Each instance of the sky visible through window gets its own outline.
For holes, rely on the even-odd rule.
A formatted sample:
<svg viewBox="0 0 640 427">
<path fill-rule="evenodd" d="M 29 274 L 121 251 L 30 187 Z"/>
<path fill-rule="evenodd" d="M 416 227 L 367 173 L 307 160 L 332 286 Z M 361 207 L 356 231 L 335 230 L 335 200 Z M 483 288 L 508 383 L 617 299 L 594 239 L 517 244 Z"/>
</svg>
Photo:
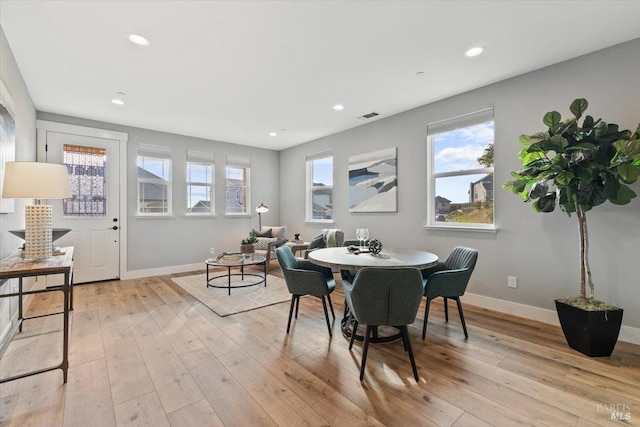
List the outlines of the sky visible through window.
<svg viewBox="0 0 640 427">
<path fill-rule="evenodd" d="M 319 159 L 313 161 L 313 182 L 316 184 L 323 184 L 329 186 L 333 185 L 333 157 L 327 157 Z"/>
<path fill-rule="evenodd" d="M 452 172 L 484 168 L 477 160 L 483 153 L 484 149 L 494 142 L 494 121 L 480 124 L 438 134 L 433 135 L 434 151 L 434 173 Z M 469 184 L 481 178 L 484 174 L 479 175 L 468 175 L 457 177 L 436 179 L 436 195 L 443 197 L 455 203 L 464 203 L 469 201 Z"/>
</svg>

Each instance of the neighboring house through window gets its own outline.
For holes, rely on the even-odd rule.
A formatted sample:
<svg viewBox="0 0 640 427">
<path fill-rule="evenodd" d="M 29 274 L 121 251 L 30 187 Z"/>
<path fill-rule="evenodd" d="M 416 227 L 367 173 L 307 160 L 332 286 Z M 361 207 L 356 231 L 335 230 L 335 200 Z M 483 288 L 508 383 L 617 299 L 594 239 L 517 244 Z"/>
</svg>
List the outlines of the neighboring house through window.
<svg viewBox="0 0 640 427">
<path fill-rule="evenodd" d="M 494 131 L 493 108 L 428 125 L 428 169 L 429 173 L 428 194 L 429 204 L 427 226 L 485 229 L 494 229 L 493 167 Z"/>
<path fill-rule="evenodd" d="M 306 220 L 312 222 L 329 222 L 333 221 L 333 156 L 331 150 L 307 156 L 306 161 Z"/>
<path fill-rule="evenodd" d="M 214 182 L 215 167 L 214 162 L 214 154 L 211 153 L 187 150 L 186 179 L 187 201 L 187 215 L 210 215 L 215 213 Z"/>
<path fill-rule="evenodd" d="M 171 190 L 171 148 L 167 147 L 139 144 L 137 158 L 137 178 L 138 184 L 137 211 L 137 215 L 142 216 L 168 216 L 172 215 Z"/>
<path fill-rule="evenodd" d="M 250 203 L 249 196 L 250 174 L 250 159 L 246 157 L 235 156 L 227 155 L 226 172 L 226 214 L 231 215 L 242 215 L 249 214 L 249 209 Z"/>
</svg>

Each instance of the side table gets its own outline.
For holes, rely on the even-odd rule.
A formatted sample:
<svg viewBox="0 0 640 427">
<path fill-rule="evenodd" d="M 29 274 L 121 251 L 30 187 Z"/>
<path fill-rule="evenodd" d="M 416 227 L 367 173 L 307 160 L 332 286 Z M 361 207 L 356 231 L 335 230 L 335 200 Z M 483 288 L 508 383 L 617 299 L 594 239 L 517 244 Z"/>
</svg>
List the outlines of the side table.
<svg viewBox="0 0 640 427">
<path fill-rule="evenodd" d="M 287 242 L 285 245 L 289 247 L 294 254 L 295 256 L 298 251 L 303 251 L 308 249 L 310 242 L 298 242 L 290 241 L 292 242 Z"/>
<path fill-rule="evenodd" d="M 63 370 L 63 382 L 67 382 L 68 367 L 69 331 L 69 313 L 73 310 L 72 299 L 73 247 L 62 248 L 63 254 L 40 260 L 25 260 L 22 256 L 22 251 L 15 252 L 0 260 L 0 286 L 4 286 L 5 279 L 18 278 L 18 292 L 9 293 L 0 295 L 0 298 L 18 297 L 18 322 L 10 333 L 22 332 L 22 323 L 26 320 L 52 315 L 63 314 L 63 342 L 62 361 L 59 365 L 23 373 L 9 377 L 0 379 L 0 384 L 6 382 L 46 372 L 58 369 Z M 62 311 L 31 317 L 24 317 L 23 308 L 23 296 L 55 291 L 62 291 L 64 299 Z M 59 286 L 54 286 L 36 290 L 23 291 L 23 278 L 27 277 L 51 275 L 52 274 L 64 274 L 64 283 Z"/>
</svg>

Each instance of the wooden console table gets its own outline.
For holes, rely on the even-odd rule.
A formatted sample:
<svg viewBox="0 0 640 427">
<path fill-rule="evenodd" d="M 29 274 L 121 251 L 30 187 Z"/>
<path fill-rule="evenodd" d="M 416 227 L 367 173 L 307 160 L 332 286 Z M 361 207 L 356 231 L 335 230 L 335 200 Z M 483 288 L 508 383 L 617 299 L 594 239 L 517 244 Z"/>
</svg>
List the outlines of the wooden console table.
<svg viewBox="0 0 640 427">
<path fill-rule="evenodd" d="M 21 333 L 23 321 L 36 318 L 54 315 L 63 314 L 63 343 L 62 362 L 56 366 L 36 370 L 5 378 L 0 379 L 0 384 L 6 382 L 58 369 L 62 369 L 64 383 L 67 383 L 68 363 L 69 331 L 69 315 L 73 307 L 73 292 L 72 285 L 73 263 L 73 247 L 66 247 L 61 250 L 65 253 L 42 260 L 25 260 L 22 256 L 22 251 L 18 251 L 0 260 L 0 287 L 8 282 L 4 279 L 18 278 L 18 292 L 3 294 L 0 298 L 18 297 L 18 319 L 17 328 Z M 54 291 L 62 291 L 64 300 L 63 305 L 63 311 L 30 317 L 24 317 L 23 310 L 23 296 Z M 57 286 L 53 286 L 42 289 L 27 291 L 23 291 L 23 278 L 27 277 L 52 275 L 55 274 L 64 274 L 64 284 Z M 16 327 L 10 333 L 15 334 Z"/>
</svg>

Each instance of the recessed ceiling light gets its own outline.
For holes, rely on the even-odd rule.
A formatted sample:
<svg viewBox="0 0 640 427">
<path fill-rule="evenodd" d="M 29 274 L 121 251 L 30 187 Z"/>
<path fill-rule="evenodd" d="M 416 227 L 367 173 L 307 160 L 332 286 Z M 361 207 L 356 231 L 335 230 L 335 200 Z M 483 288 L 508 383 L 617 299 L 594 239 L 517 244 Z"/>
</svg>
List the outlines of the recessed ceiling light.
<svg viewBox="0 0 640 427">
<path fill-rule="evenodd" d="M 333 109 L 337 111 L 341 111 L 344 110 L 344 106 L 340 104 L 337 104 L 333 106 Z"/>
<path fill-rule="evenodd" d="M 146 46 L 150 45 L 150 41 L 145 37 L 139 34 L 133 33 L 129 33 L 127 36 L 130 41 L 135 44 L 142 46 Z"/>
<path fill-rule="evenodd" d="M 465 55 L 468 57 L 474 57 L 479 55 L 484 52 L 484 47 L 478 46 L 476 47 L 470 48 L 470 49 L 466 51 Z"/>
<path fill-rule="evenodd" d="M 420 71 L 416 73 L 416 76 L 421 77 L 422 77 L 426 74 L 425 73 L 424 71 Z"/>
<path fill-rule="evenodd" d="M 269 133 L 269 137 L 270 136 L 274 137 L 278 135 L 277 134 L 276 132 L 273 132 Z"/>
<path fill-rule="evenodd" d="M 124 101 L 125 93 L 121 92 L 116 92 L 115 96 L 111 99 L 111 102 L 116 105 L 124 105 L 125 103 Z"/>
</svg>

